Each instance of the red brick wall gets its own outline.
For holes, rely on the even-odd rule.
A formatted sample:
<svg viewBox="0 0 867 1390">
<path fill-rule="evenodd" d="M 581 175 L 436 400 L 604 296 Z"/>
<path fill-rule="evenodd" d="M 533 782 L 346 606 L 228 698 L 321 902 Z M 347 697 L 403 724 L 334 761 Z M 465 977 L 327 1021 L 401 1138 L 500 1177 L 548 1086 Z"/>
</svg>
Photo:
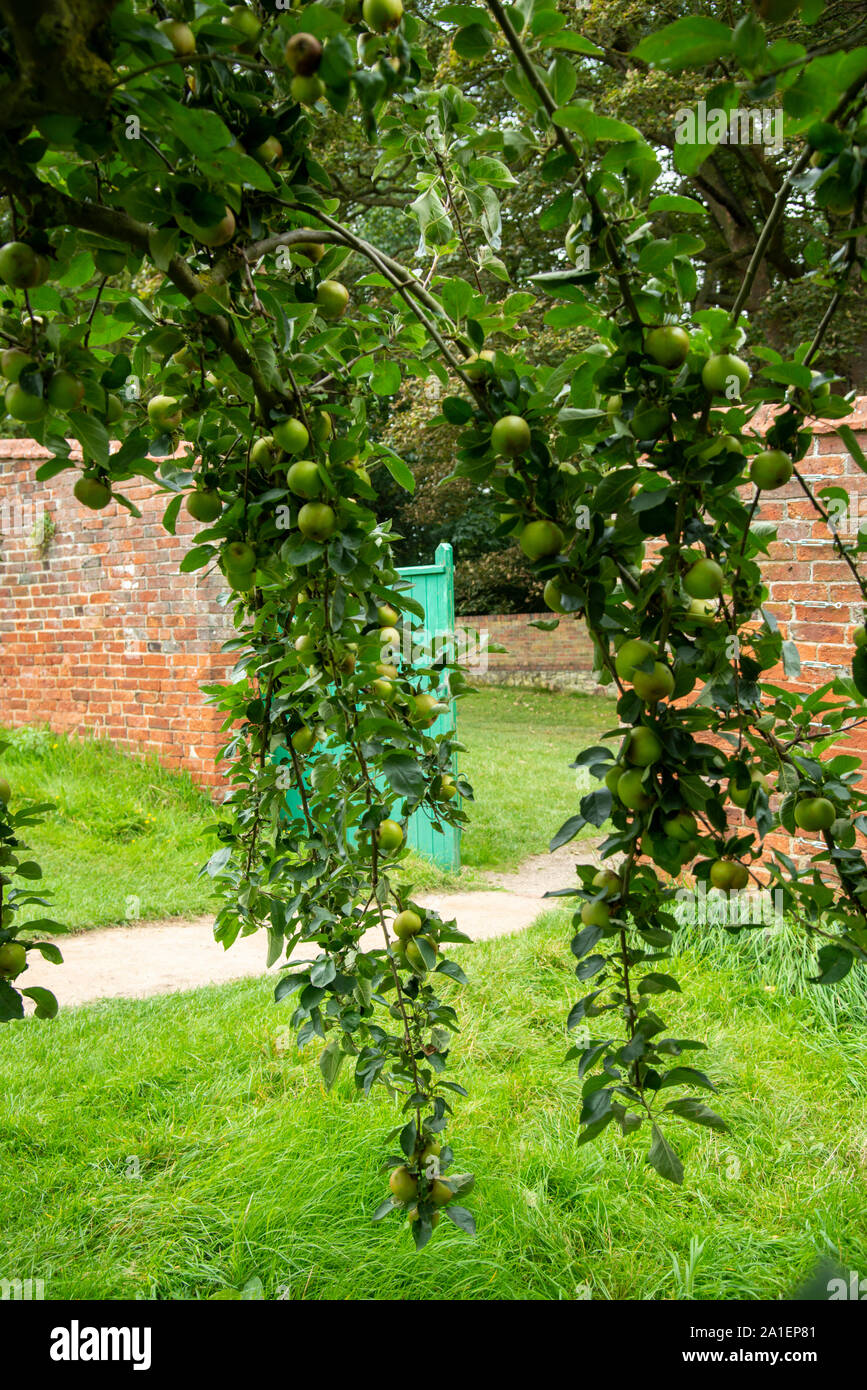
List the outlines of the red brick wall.
<svg viewBox="0 0 867 1390">
<path fill-rule="evenodd" d="M 548 610 L 537 614 L 492 614 L 461 617 L 456 620 L 457 630 L 468 629 L 472 636 L 468 650 L 467 672 L 471 680 L 499 684 L 522 684 L 535 683 L 557 688 L 598 689 L 592 674 L 592 644 L 583 623 L 561 617 L 559 627 L 551 632 L 531 626 L 534 621 L 551 621 L 555 615 Z M 476 665 L 473 644 L 476 640 L 482 661 L 487 663 L 486 671 Z M 489 644 L 504 646 L 508 651 L 501 653 L 484 650 L 486 637 Z"/>
<path fill-rule="evenodd" d="M 231 663 L 218 650 L 232 629 L 217 602 L 218 578 L 179 574 L 178 566 L 198 526 L 182 512 L 174 538 L 160 524 L 167 497 L 154 494 L 150 483 L 131 486 L 126 493 L 144 514 L 139 520 L 115 502 L 100 512 L 85 511 L 71 495 L 75 476 L 71 471 L 40 485 L 33 476 L 47 453 L 32 441 L 4 440 L 0 450 L 0 724 L 46 723 L 58 731 L 107 737 L 137 751 L 156 754 L 166 765 L 189 770 L 201 784 L 214 785 L 220 780 L 214 765 L 222 716 L 206 705 L 198 686 L 221 678 Z M 49 536 L 42 552 L 33 544 L 32 530 L 43 508 Z"/>
<path fill-rule="evenodd" d="M 140 521 L 113 502 L 104 512 L 86 513 L 73 498 L 71 472 L 39 485 L 33 479 L 44 452 L 31 441 L 0 441 L 0 723 L 46 722 L 58 730 L 105 735 L 133 749 L 156 754 L 167 765 L 189 769 L 206 786 L 218 783 L 213 760 L 221 742 L 220 717 L 205 704 L 198 685 L 220 679 L 231 664 L 218 650 L 232 629 L 217 601 L 221 578 L 179 574 L 178 565 L 197 528 L 183 513 L 174 539 L 161 526 L 165 496 L 150 497 L 150 485 L 136 485 L 129 494 L 144 514 Z M 853 628 L 861 619 L 860 593 L 845 565 L 836 557 L 825 527 L 794 482 L 765 500 L 759 516 L 775 523 L 779 535 L 765 571 L 770 588 L 769 605 L 787 636 L 798 642 L 804 662 L 800 686 L 812 689 L 850 667 Z M 534 617 L 551 618 L 548 612 L 540 615 L 483 615 L 458 619 L 458 627 L 484 631 L 509 654 L 488 653 L 487 680 L 593 688 L 591 645 L 581 624 L 565 620 L 550 633 L 529 626 Z M 818 488 L 832 482 L 844 488 L 867 523 L 867 478 L 849 457 L 830 423 L 818 424 L 810 455 L 802 463 L 803 474 Z M 41 554 L 30 539 L 34 516 L 27 508 L 44 507 L 55 533 Z M 867 730 L 846 736 L 845 749 L 867 754 Z M 867 399 L 859 401 L 859 414 L 848 421 L 865 443 Z"/>
</svg>

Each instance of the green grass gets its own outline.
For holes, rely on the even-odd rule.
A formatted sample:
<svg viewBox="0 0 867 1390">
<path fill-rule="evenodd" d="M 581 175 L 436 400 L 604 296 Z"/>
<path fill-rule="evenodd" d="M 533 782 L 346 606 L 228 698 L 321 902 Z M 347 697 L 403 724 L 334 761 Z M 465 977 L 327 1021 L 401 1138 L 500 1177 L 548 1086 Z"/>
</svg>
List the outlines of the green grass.
<svg viewBox="0 0 867 1390">
<path fill-rule="evenodd" d="M 579 1086 L 573 1065 L 563 1065 L 565 1012 L 577 996 L 566 916 L 552 914 L 522 935 L 460 949 L 469 987 L 457 992 L 464 1029 L 451 1056 L 470 1099 L 457 1101 L 452 1137 L 460 1169 L 475 1171 L 478 1237 L 471 1240 L 444 1222 L 419 1256 L 397 1216 L 374 1227 L 368 1219 L 386 1190 L 379 1168 L 398 1112 L 385 1098 L 359 1099 L 347 1074 L 329 1096 L 322 1089 L 314 1047 L 298 1055 L 267 983 L 255 981 L 141 1002 L 112 1002 L 64 1013 L 53 1024 L 10 1024 L 3 1029 L 4 1083 L 0 1101 L 0 1265 L 6 1277 L 43 1277 L 48 1298 L 202 1298 L 259 1277 L 267 1298 L 316 1299 L 574 1299 L 586 1284 L 596 1299 L 760 1299 L 786 1296 L 829 1250 L 847 1270 L 867 1268 L 863 1200 L 867 1091 L 860 1029 L 846 1025 L 835 1032 L 807 1001 L 775 989 L 746 962 L 720 971 L 692 957 L 674 963 L 685 993 L 664 1001 L 673 1034 L 706 1038 L 712 1049 L 703 1065 L 724 1085 L 713 1103 L 733 1127 L 725 1136 L 679 1124 L 668 1129 L 687 1165 L 683 1188 L 667 1186 L 644 1162 L 647 1138 L 618 1139 L 609 1129 L 595 1145 L 576 1147 Z"/>
<path fill-rule="evenodd" d="M 588 773 L 570 768 L 577 754 L 618 722 L 612 699 L 587 695 L 516 688 L 480 690 L 458 703 L 458 733 L 468 750 L 459 763 L 474 788 L 475 801 L 467 806 L 472 822 L 463 837 L 462 860 L 467 866 L 492 870 L 513 870 L 530 854 L 546 853 L 551 838 L 566 818 L 576 812 L 580 796 L 592 785 Z"/>
<path fill-rule="evenodd" d="M 209 880 L 196 877 L 214 845 L 203 833 L 213 817 L 208 798 L 186 775 L 170 772 L 154 761 L 129 756 L 106 741 L 77 740 L 36 727 L 5 732 L 12 745 L 2 756 L 3 770 L 19 794 L 56 803 L 58 810 L 28 836 L 54 897 L 51 915 L 76 930 L 125 922 L 133 903 L 141 920 L 205 914 L 214 902 Z M 544 853 L 555 829 L 575 810 L 579 789 L 587 785 L 585 773 L 577 775 L 568 765 L 583 746 L 611 725 L 611 702 L 586 696 L 509 689 L 485 691 L 459 702 L 459 731 L 470 749 L 461 762 L 475 789 L 475 802 L 466 804 L 472 820 L 463 837 L 464 871 L 446 874 L 431 863 L 414 858 L 410 867 L 418 890 L 484 887 L 483 870 L 515 868 L 530 853 Z"/>
<path fill-rule="evenodd" d="M 130 757 L 107 741 L 74 739 L 36 727 L 0 732 L 12 744 L 2 755 L 3 769 L 17 795 L 54 802 L 57 808 L 41 825 L 28 831 L 26 837 L 43 868 L 45 887 L 53 894 L 50 915 L 74 929 L 119 923 L 134 915 L 146 920 L 174 916 L 189 917 L 208 912 L 213 899 L 209 880 L 196 878 L 214 843 L 202 834 L 214 817 L 207 797 L 187 775 L 166 771 L 155 760 Z"/>
</svg>

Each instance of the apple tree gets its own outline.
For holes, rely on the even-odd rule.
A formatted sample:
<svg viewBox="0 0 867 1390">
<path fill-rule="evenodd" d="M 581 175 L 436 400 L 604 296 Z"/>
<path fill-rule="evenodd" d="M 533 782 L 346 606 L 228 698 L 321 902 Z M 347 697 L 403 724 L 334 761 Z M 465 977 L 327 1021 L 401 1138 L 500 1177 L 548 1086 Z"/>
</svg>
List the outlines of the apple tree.
<svg viewBox="0 0 867 1390">
<path fill-rule="evenodd" d="M 38 803 L 19 797 L 5 776 L 0 773 L 0 1024 L 24 1018 L 24 997 L 33 1001 L 35 1017 L 46 1019 L 54 1017 L 58 1010 L 57 1000 L 51 991 L 39 986 L 27 986 L 21 979 L 28 967 L 28 955 L 35 951 L 53 963 L 62 963 L 62 954 L 53 942 L 33 940 L 32 933 L 46 930 L 54 934 L 65 930 L 62 924 L 38 914 L 38 909 L 48 907 L 49 900 L 37 885 L 42 876 L 41 866 L 31 855 L 22 835 L 28 828 L 41 823 L 53 808 L 53 803 Z M 8 741 L 0 741 L 0 757 L 9 746 Z"/>
<path fill-rule="evenodd" d="M 574 98 L 579 75 L 602 54 L 550 0 L 404 7 L 400 0 L 329 0 L 289 6 L 46 0 L 2 0 L 4 247 L 0 249 L 6 410 L 50 451 L 37 476 L 68 481 L 84 507 L 132 506 L 123 487 L 142 477 L 164 493 L 169 532 L 183 507 L 202 527 L 182 569 L 219 569 L 234 611 L 233 676 L 207 694 L 224 711 L 229 779 L 208 870 L 224 892 L 215 932 L 224 945 L 263 928 L 300 1044 L 317 1038 L 326 1084 L 348 1063 L 362 1092 L 383 1085 L 403 1110 L 388 1159 L 390 1194 L 375 1215 L 403 1210 L 421 1247 L 443 1213 L 465 1231 L 474 1227 L 460 1196 L 472 1187 L 445 1134 L 462 1087 L 448 1075 L 461 970 L 447 950 L 462 934 L 416 901 L 403 864 L 408 816 L 461 825 L 472 789 L 455 771 L 456 735 L 429 732 L 444 699 L 463 694 L 463 673 L 441 655 L 418 667 L 400 661 L 403 635 L 425 616 L 399 585 L 387 522 L 375 517 L 378 478 L 413 489 L 411 470 L 371 432 L 374 410 L 409 381 L 438 381 L 441 399 L 431 421 L 460 429 L 454 474 L 497 499 L 502 536 L 516 534 L 557 618 L 587 623 L 601 678 L 616 695 L 616 741 L 577 753 L 599 782 L 552 841 L 566 844 L 585 824 L 608 825 L 604 869 L 579 868 L 573 947 L 582 992 L 567 1021 L 583 1035 L 570 1052 L 583 1083 L 580 1143 L 616 1122 L 624 1134 L 649 1130 L 649 1160 L 664 1178 L 682 1180 L 670 1129 L 680 1121 L 725 1128 L 704 1098 L 714 1083 L 681 1058 L 704 1044 L 670 1035 L 659 1001 L 680 989 L 671 972 L 676 882 L 684 870 L 726 892 L 773 884 L 819 946 L 816 980 L 831 985 L 867 956 L 867 873 L 856 835 L 867 825 L 855 759 L 820 755 L 865 713 L 867 651 L 855 655 L 853 674 L 805 697 L 766 680 L 778 663 L 795 675 L 798 655 L 767 608 L 761 569 L 773 532 L 761 519 L 761 498 L 794 478 L 823 518 L 829 512 L 800 469 L 815 416 L 844 420 L 852 403 L 821 363 L 823 336 L 859 277 L 867 60 L 840 45 L 809 43 L 824 0 L 700 7 L 641 39 L 635 62 L 683 77 L 713 108 L 780 107 L 785 127 L 780 183 L 731 309 L 696 307 L 706 206 L 680 190 L 679 165 L 632 126 Z M 744 307 L 793 189 L 814 202 L 817 217 L 803 267 L 828 298 L 823 316 L 785 356 L 756 335 Z M 374 147 L 376 176 L 413 169 L 418 246 L 413 268 L 373 243 L 362 215 L 344 216 L 334 178 L 317 154 L 325 121 Z M 516 283 L 501 258 L 500 196 L 530 167 L 537 182 L 539 224 L 563 237 L 549 271 Z M 449 52 L 472 64 L 496 56 L 503 100 L 484 113 L 450 77 Z M 808 873 L 762 843 L 775 825 L 822 834 Z M 540 323 L 569 335 L 569 351 L 540 362 L 531 341 Z M 798 13 L 801 40 L 779 39 L 778 22 Z M 862 595 L 857 550 L 836 542 Z M 867 463 L 845 422 L 839 429 L 862 467 Z"/>
</svg>

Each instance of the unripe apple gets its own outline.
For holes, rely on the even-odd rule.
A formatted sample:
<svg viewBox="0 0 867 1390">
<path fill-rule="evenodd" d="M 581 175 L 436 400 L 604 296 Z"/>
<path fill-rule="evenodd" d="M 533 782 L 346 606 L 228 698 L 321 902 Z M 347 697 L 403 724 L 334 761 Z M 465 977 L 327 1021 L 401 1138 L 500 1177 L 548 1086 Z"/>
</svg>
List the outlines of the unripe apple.
<svg viewBox="0 0 867 1390">
<path fill-rule="evenodd" d="M 7 980 L 13 979 L 22 973 L 26 965 L 26 953 L 25 948 L 21 943 L 14 941 L 8 941 L 0 945 L 0 978 Z"/>
<path fill-rule="evenodd" d="M 812 797 L 799 800 L 794 808 L 794 817 L 796 825 L 803 830 L 810 832 L 824 831 L 829 829 L 837 817 L 837 813 L 833 803 L 829 799 L 822 797 Z"/>
<path fill-rule="evenodd" d="M 264 163 L 271 164 L 278 164 L 283 155 L 283 147 L 280 141 L 273 135 L 269 135 L 258 145 L 253 150 L 253 155 Z"/>
<path fill-rule="evenodd" d="M 148 417 L 152 426 L 159 429 L 174 429 L 180 426 L 182 419 L 182 415 L 178 399 L 171 396 L 159 395 L 154 397 L 149 401 L 147 409 Z"/>
<path fill-rule="evenodd" d="M 656 661 L 652 672 L 647 672 L 640 669 L 635 670 L 632 679 L 633 688 L 640 699 L 647 703 L 653 703 L 671 695 L 675 686 L 675 681 L 672 673 L 666 665 Z"/>
<path fill-rule="evenodd" d="M 389 1186 L 394 1197 L 401 1202 L 407 1202 L 413 1200 L 418 1194 L 418 1180 L 404 1164 L 393 1169 L 389 1178 Z"/>
<path fill-rule="evenodd" d="M 291 455 L 300 453 L 306 448 L 309 441 L 309 433 L 305 425 L 299 419 L 291 418 L 275 424 L 273 431 L 273 437 L 278 445 L 287 453 Z"/>
<path fill-rule="evenodd" d="M 74 410 L 80 403 L 84 395 L 85 389 L 84 382 L 70 372 L 63 370 L 59 370 L 53 373 L 48 384 L 46 395 L 49 403 L 52 407 L 64 411 Z"/>
<path fill-rule="evenodd" d="M 185 22 L 170 18 L 160 20 L 155 27 L 168 38 L 176 54 L 183 56 L 187 56 L 195 52 L 195 37 L 191 28 Z"/>
<path fill-rule="evenodd" d="M 16 383 L 25 370 L 38 369 L 38 364 L 32 355 L 21 349 L 13 347 L 5 350 L 0 358 L 0 368 L 4 377 L 11 383 Z"/>
<path fill-rule="evenodd" d="M 592 880 L 592 886 L 597 889 L 605 889 L 605 899 L 610 901 L 619 897 L 622 892 L 622 881 L 618 874 L 610 870 L 601 869 L 597 872 Z"/>
<path fill-rule="evenodd" d="M 582 923 L 586 926 L 607 927 L 610 922 L 610 910 L 603 901 L 583 904 L 580 914 Z"/>
<path fill-rule="evenodd" d="M 722 591 L 724 583 L 724 573 L 721 567 L 713 560 L 706 558 L 693 563 L 683 578 L 683 588 L 690 598 L 707 600 L 717 597 Z"/>
<path fill-rule="evenodd" d="M 242 38 L 242 42 L 236 45 L 238 51 L 247 52 L 255 51 L 261 31 L 261 24 L 253 11 L 243 4 L 237 4 L 230 7 L 230 14 L 222 18 L 222 23 L 236 31 Z"/>
<path fill-rule="evenodd" d="M 641 725 L 634 727 L 626 740 L 625 753 L 627 761 L 637 766 L 644 767 L 652 765 L 659 760 L 662 754 L 662 745 L 656 734 L 648 727 Z"/>
<path fill-rule="evenodd" d="M 302 506 L 298 515 L 298 526 L 302 533 L 309 539 L 323 543 L 329 539 L 335 532 L 337 523 L 335 514 L 332 508 L 327 504 L 311 501 Z"/>
<path fill-rule="evenodd" d="M 322 260 L 325 254 L 325 247 L 323 243 L 316 241 L 300 241 L 290 244 L 289 249 L 291 254 L 300 256 L 315 264 Z"/>
<path fill-rule="evenodd" d="M 199 522 L 208 523 L 212 522 L 220 516 L 222 511 L 222 501 L 218 492 L 212 489 L 196 489 L 185 498 L 185 507 L 190 516 Z"/>
<path fill-rule="evenodd" d="M 228 543 L 224 548 L 224 559 L 227 567 L 235 572 L 240 574 L 253 572 L 256 562 L 256 554 L 254 548 L 245 541 L 234 541 Z"/>
<path fill-rule="evenodd" d="M 449 801 L 455 798 L 458 794 L 458 789 L 454 777 L 450 774 L 443 774 L 440 780 L 440 797 Z"/>
<path fill-rule="evenodd" d="M 85 475 L 78 479 L 73 488 L 74 495 L 81 504 L 92 510 L 100 510 L 107 506 L 112 499 L 112 492 L 110 487 L 95 477 Z"/>
<path fill-rule="evenodd" d="M 620 646 L 617 652 L 614 664 L 617 675 L 623 680 L 632 682 L 635 674 L 635 668 L 648 658 L 654 655 L 656 649 L 654 645 L 642 639 L 629 639 Z"/>
<path fill-rule="evenodd" d="M 750 466 L 750 477 L 756 487 L 762 490 L 775 490 L 785 485 L 793 474 L 793 461 L 782 451 L 777 449 L 764 451 L 755 456 Z"/>
<path fill-rule="evenodd" d="M 664 833 L 670 838 L 680 843 L 689 843 L 697 834 L 697 823 L 694 816 L 689 811 L 681 811 L 663 820 L 662 826 Z"/>
<path fill-rule="evenodd" d="M 674 370 L 684 362 L 689 352 L 690 342 L 688 333 L 680 327 L 665 325 L 653 329 L 648 333 L 645 344 L 648 354 L 656 364 Z"/>
<path fill-rule="evenodd" d="M 422 927 L 422 918 L 414 911 L 407 909 L 396 915 L 393 922 L 393 929 L 397 936 L 403 940 L 419 933 Z"/>
<path fill-rule="evenodd" d="M 376 834 L 379 849 L 386 854 L 392 853 L 399 849 L 404 839 L 404 833 L 399 823 L 390 818 L 386 818 L 379 824 Z"/>
<path fill-rule="evenodd" d="M 256 440 L 250 449 L 250 460 L 255 466 L 267 471 L 272 467 L 279 457 L 280 451 L 274 436 L 264 436 Z"/>
<path fill-rule="evenodd" d="M 0 246 L 0 280 L 14 288 L 33 288 L 39 283 L 40 269 L 37 255 L 27 243 L 13 241 Z"/>
<path fill-rule="evenodd" d="M 43 418 L 47 411 L 47 403 L 44 397 L 26 392 L 20 384 L 14 383 L 7 387 L 4 398 L 6 410 L 14 419 L 29 423 L 35 422 Z"/>
<path fill-rule="evenodd" d="M 194 232 L 195 239 L 209 248 L 215 248 L 227 244 L 234 237 L 236 229 L 236 220 L 232 210 L 226 205 L 225 214 L 218 222 L 205 226 L 196 226 Z"/>
<path fill-rule="evenodd" d="M 319 496 L 323 489 L 323 482 L 316 463 L 310 460 L 302 460 L 294 463 L 287 472 L 287 485 L 294 495 L 309 499 L 313 499 Z"/>
<path fill-rule="evenodd" d="M 516 458 L 528 451 L 531 441 L 531 433 L 529 425 L 520 415 L 506 415 L 495 422 L 491 432 L 491 447 L 500 458 Z"/>
<path fill-rule="evenodd" d="M 444 1182 L 439 1179 L 435 1179 L 432 1184 L 428 1195 L 431 1201 L 437 1206 L 443 1206 L 454 1200 L 455 1194 L 445 1181 Z"/>
<path fill-rule="evenodd" d="M 702 382 L 706 390 L 711 394 L 724 395 L 730 399 L 738 399 L 749 384 L 751 375 L 748 365 L 740 358 L 732 354 L 716 354 L 707 360 L 702 370 Z"/>
<path fill-rule="evenodd" d="M 426 974 L 429 968 L 426 960 L 418 944 L 422 940 L 436 952 L 436 944 L 430 937 L 421 935 L 416 937 L 411 937 L 404 944 L 405 957 L 407 961 L 417 974 Z"/>
<path fill-rule="evenodd" d="M 749 875 L 747 868 L 738 862 L 723 859 L 714 861 L 711 865 L 709 877 L 712 886 L 725 891 L 740 891 L 748 885 Z"/>
<path fill-rule="evenodd" d="M 729 798 L 733 804 L 742 809 L 748 805 L 752 791 L 752 786 L 744 788 L 737 785 L 734 780 L 730 779 L 728 785 Z M 766 777 L 758 769 L 751 769 L 750 773 L 751 783 L 760 785 L 765 791 L 769 793 L 770 787 Z"/>
<path fill-rule="evenodd" d="M 564 544 L 564 537 L 560 528 L 555 522 L 548 520 L 537 520 L 527 524 L 520 533 L 519 542 L 521 549 L 528 558 L 533 561 L 554 556 L 560 552 Z"/>
<path fill-rule="evenodd" d="M 327 279 L 320 282 L 316 290 L 316 302 L 318 310 L 327 321 L 334 321 L 340 319 L 347 309 L 349 302 L 349 292 L 343 284 L 335 280 Z"/>
<path fill-rule="evenodd" d="M 440 712 L 439 703 L 435 696 L 428 693 L 421 693 L 412 697 L 410 715 L 412 722 L 422 728 L 429 728 L 434 724 Z"/>
<path fill-rule="evenodd" d="M 543 592 L 543 601 L 549 609 L 560 614 L 565 614 L 566 610 L 563 606 L 562 597 L 562 593 L 559 583 L 556 579 L 552 578 L 546 582 Z"/>
<path fill-rule="evenodd" d="M 377 608 L 377 618 L 380 624 L 384 627 L 390 627 L 397 623 L 399 619 L 399 614 L 391 605 L 382 605 Z"/>
<path fill-rule="evenodd" d="M 403 13 L 403 7 L 402 0 L 363 0 L 362 11 L 364 21 L 374 33 L 383 33 L 394 28 L 400 23 Z"/>
<path fill-rule="evenodd" d="M 386 626 L 379 629 L 379 640 L 382 645 L 388 645 L 399 646 L 401 641 L 401 634 L 397 628 L 390 626 Z"/>
<path fill-rule="evenodd" d="M 317 75 L 306 76 L 298 75 L 293 78 L 290 85 L 290 93 L 293 100 L 300 104 L 313 106 L 324 95 L 326 90 L 325 85 Z"/>
<path fill-rule="evenodd" d="M 315 663 L 316 645 L 312 636 L 308 634 L 300 634 L 294 641 L 294 649 L 302 659 L 307 658 L 312 658 L 311 663 L 304 663 L 309 664 Z"/>
<path fill-rule="evenodd" d="M 483 350 L 478 353 L 467 357 L 461 364 L 462 370 L 470 381 L 477 382 L 487 378 L 491 375 L 495 356 L 494 352 L 489 350 Z"/>
<path fill-rule="evenodd" d="M 291 742 L 294 750 L 300 754 L 305 755 L 313 748 L 317 740 L 314 730 L 305 725 L 295 731 L 291 738 Z"/>
<path fill-rule="evenodd" d="M 314 74 L 320 66 L 322 55 L 322 43 L 314 36 L 304 32 L 295 34 L 287 43 L 284 52 L 286 63 L 292 73 L 304 77 Z"/>
<path fill-rule="evenodd" d="M 617 787 L 617 795 L 622 804 L 629 809 L 636 811 L 642 811 L 648 809 L 653 803 L 653 797 L 649 794 L 643 781 L 643 773 L 638 769 L 633 769 L 623 773 L 619 779 Z"/>
</svg>

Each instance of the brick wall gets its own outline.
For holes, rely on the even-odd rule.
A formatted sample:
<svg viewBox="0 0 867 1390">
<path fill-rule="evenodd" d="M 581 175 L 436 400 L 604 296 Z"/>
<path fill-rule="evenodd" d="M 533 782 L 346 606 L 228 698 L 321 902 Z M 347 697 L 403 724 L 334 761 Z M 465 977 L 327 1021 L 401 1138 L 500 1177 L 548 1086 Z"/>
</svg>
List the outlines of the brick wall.
<svg viewBox="0 0 867 1390">
<path fill-rule="evenodd" d="M 544 631 L 531 625 L 535 621 L 551 621 L 554 615 L 547 610 L 537 614 L 492 614 L 461 617 L 456 620 L 458 630 L 467 629 L 472 634 L 468 651 L 468 675 L 472 681 L 496 684 L 539 684 L 552 688 L 598 690 L 592 674 L 592 643 L 582 623 L 562 618 L 559 627 L 552 631 Z M 502 646 L 508 649 L 502 653 L 484 650 L 485 634 L 489 644 Z M 488 669 L 475 665 L 474 640 L 478 642 L 478 653 Z"/>
<path fill-rule="evenodd" d="M 219 651 L 231 629 L 217 600 L 219 579 L 178 573 L 178 566 L 198 527 L 183 511 L 174 538 L 161 527 L 166 495 L 154 495 L 150 483 L 128 487 L 127 494 L 144 515 L 139 519 L 114 502 L 101 512 L 87 512 L 71 495 L 75 474 L 65 473 L 45 484 L 35 482 L 35 472 L 47 453 L 32 441 L 4 440 L 0 450 L 0 724 L 46 723 L 58 731 L 108 737 L 136 751 L 155 754 L 168 766 L 187 769 L 205 786 L 219 783 L 215 762 L 222 716 L 205 704 L 199 686 L 221 678 L 231 663 Z M 46 520 L 46 544 L 37 546 L 40 513 Z"/>
<path fill-rule="evenodd" d="M 38 485 L 33 475 L 46 453 L 31 441 L 0 441 L 0 664 L 2 674 L 0 723 L 44 722 L 61 731 L 105 735 L 133 749 L 156 754 L 167 765 L 189 769 L 206 786 L 219 782 L 213 762 L 221 742 L 220 717 L 205 704 L 198 685 L 221 679 L 231 663 L 218 649 L 232 630 L 218 601 L 221 578 L 178 574 L 178 564 L 197 528 L 184 512 L 174 539 L 160 525 L 165 502 L 142 483 L 128 492 L 144 514 L 139 520 L 113 502 L 104 512 L 88 513 L 72 498 L 72 473 Z M 766 498 L 759 516 L 775 523 L 778 533 L 766 570 L 771 608 L 786 635 L 798 642 L 804 662 L 798 688 L 811 689 L 850 667 L 853 628 L 861 619 L 860 593 L 847 567 L 836 557 L 825 527 L 794 482 Z M 529 626 L 534 617 L 550 619 L 548 612 L 540 615 L 481 615 L 459 619 L 458 627 L 484 631 L 509 654 L 488 653 L 487 680 L 592 689 L 592 649 L 582 625 L 564 619 L 553 633 Z M 801 463 L 803 473 L 817 488 L 833 483 L 847 490 L 855 520 L 867 519 L 867 481 L 828 422 L 818 424 L 810 455 Z M 55 533 L 41 552 L 30 535 L 38 508 L 43 508 Z M 867 443 L 867 397 L 848 422 Z M 845 749 L 867 755 L 867 730 L 847 735 Z"/>
</svg>

